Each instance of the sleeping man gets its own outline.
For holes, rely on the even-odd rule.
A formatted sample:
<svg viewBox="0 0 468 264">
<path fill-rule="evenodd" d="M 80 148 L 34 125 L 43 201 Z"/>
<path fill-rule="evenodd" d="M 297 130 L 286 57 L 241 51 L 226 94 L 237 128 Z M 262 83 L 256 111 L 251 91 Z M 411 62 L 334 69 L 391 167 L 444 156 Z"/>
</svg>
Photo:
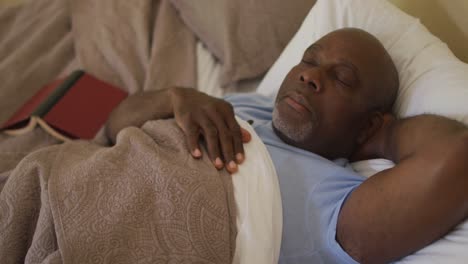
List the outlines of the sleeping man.
<svg viewBox="0 0 468 264">
<path fill-rule="evenodd" d="M 246 120 L 253 120 L 252 126 L 267 147 L 278 174 L 283 206 L 283 230 L 280 263 L 382 263 L 396 260 L 412 253 L 441 237 L 467 217 L 468 210 L 468 130 L 463 124 L 437 116 L 425 115 L 399 120 L 393 117 L 391 110 L 397 94 L 399 83 L 397 71 L 389 55 L 377 39 L 364 31 L 356 29 L 342 29 L 326 35 L 306 50 L 301 61 L 291 69 L 282 84 L 275 100 L 255 94 L 230 95 L 221 100 L 188 88 L 171 88 L 167 90 L 135 94 L 122 103 L 113 113 L 107 125 L 107 134 L 114 142 L 118 131 L 129 126 L 140 126 L 147 120 L 174 118 L 185 135 L 189 150 L 196 159 L 202 156 L 198 140 L 203 137 L 207 152 L 215 167 L 233 172 L 244 159 L 242 144 L 249 140 L 249 136 L 235 121 L 234 114 Z M 385 158 L 396 162 L 396 167 L 381 172 L 366 180 L 351 170 L 346 162 L 371 158 Z M 133 112 L 132 116 L 118 114 L 124 112 Z"/>
</svg>

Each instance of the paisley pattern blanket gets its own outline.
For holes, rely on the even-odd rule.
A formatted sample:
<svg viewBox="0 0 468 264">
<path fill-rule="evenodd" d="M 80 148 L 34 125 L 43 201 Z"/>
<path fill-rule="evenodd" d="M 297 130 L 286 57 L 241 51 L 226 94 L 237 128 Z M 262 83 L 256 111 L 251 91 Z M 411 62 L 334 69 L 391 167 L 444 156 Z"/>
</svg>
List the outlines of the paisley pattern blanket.
<svg viewBox="0 0 468 264">
<path fill-rule="evenodd" d="M 231 176 L 223 171 L 217 171 L 206 156 L 199 160 L 193 159 L 187 151 L 182 133 L 173 120 L 148 121 L 141 129 L 132 127 L 124 130 L 119 134 L 116 145 L 112 147 L 104 147 L 88 142 L 80 141 L 43 148 L 26 157 L 13 171 L 0 194 L 0 258 L 3 263 L 224 263 L 231 263 L 234 254 L 236 237 L 235 208 Z"/>
</svg>

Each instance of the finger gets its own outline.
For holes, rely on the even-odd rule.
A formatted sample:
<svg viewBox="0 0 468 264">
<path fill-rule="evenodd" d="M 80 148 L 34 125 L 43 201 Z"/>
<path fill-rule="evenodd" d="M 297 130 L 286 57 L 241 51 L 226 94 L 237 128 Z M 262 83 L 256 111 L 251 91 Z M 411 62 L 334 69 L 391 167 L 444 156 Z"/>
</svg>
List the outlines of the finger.
<svg viewBox="0 0 468 264">
<path fill-rule="evenodd" d="M 208 154 L 213 163 L 217 169 L 222 169 L 224 165 L 222 161 L 219 148 L 219 144 L 218 131 L 216 127 L 211 121 L 210 119 L 206 118 L 205 118 L 200 122 L 201 132 L 205 140 L 207 146 Z"/>
<path fill-rule="evenodd" d="M 243 134 L 242 130 L 243 130 L 236 121 L 233 109 L 231 105 L 227 105 L 229 106 L 224 110 L 228 113 L 227 114 L 226 124 L 231 132 L 232 136 L 233 150 L 237 164 L 239 164 L 243 162 L 245 158 L 244 154 L 243 139 Z M 247 131 L 246 133 L 250 136 L 250 135 Z"/>
<path fill-rule="evenodd" d="M 211 120 L 216 127 L 219 133 L 219 143 L 223 155 L 223 159 L 225 163 L 225 166 L 229 173 L 233 173 L 237 171 L 237 165 L 235 159 L 235 155 L 233 143 L 233 131 L 228 128 L 224 120 L 223 116 L 215 112 L 210 115 Z"/>
<path fill-rule="evenodd" d="M 237 163 L 240 164 L 244 161 L 245 157 L 243 144 L 242 140 L 242 136 L 241 127 L 236 123 L 233 125 L 231 125 L 231 130 L 234 133 L 233 140 L 234 151 L 236 160 Z"/>
<path fill-rule="evenodd" d="M 200 135 L 200 131 L 198 127 L 194 126 L 190 128 L 185 132 L 186 140 L 189 150 L 192 156 L 197 159 L 202 157 L 202 153 L 200 150 L 199 143 Z"/>
<path fill-rule="evenodd" d="M 250 131 L 249 133 L 246 129 L 242 128 L 241 129 L 242 137 L 242 141 L 243 143 L 247 143 L 250 142 L 251 138 L 251 136 Z"/>
<path fill-rule="evenodd" d="M 236 159 L 239 165 L 241 163 L 245 160 L 245 151 L 243 145 L 245 143 L 247 143 L 251 141 L 251 134 L 245 129 L 241 127 L 240 130 L 242 135 L 241 138 L 243 139 L 236 141 L 235 140 L 236 152 Z M 234 139 L 237 140 L 237 137 Z"/>
<path fill-rule="evenodd" d="M 235 159 L 237 163 L 237 164 L 241 164 L 245 159 L 245 155 L 242 139 L 236 136 L 236 137 L 233 138 L 234 151 L 235 155 Z"/>
</svg>

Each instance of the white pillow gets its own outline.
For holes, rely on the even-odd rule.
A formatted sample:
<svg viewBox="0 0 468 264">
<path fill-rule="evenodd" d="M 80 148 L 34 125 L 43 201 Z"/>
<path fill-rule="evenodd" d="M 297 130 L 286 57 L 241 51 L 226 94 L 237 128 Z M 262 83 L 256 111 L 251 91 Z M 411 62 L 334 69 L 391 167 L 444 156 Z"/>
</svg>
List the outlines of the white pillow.
<svg viewBox="0 0 468 264">
<path fill-rule="evenodd" d="M 264 78 L 256 92 L 266 95 L 275 95 L 283 80 L 290 69 L 300 61 L 306 48 L 321 37 L 334 30 L 345 27 L 354 27 L 364 29 L 378 38 L 389 52 L 399 72 L 400 82 L 399 94 L 394 109 L 396 114 L 401 117 L 406 117 L 426 113 L 433 113 L 453 118 L 468 124 L 468 65 L 457 59 L 444 43 L 434 36 L 415 18 L 408 15 L 385 0 L 318 0 L 304 21 L 301 27 Z"/>
<path fill-rule="evenodd" d="M 264 78 L 257 91 L 261 94 L 275 96 L 288 71 L 301 60 L 303 53 L 307 47 L 324 35 L 334 30 L 345 27 L 354 27 L 364 29 L 378 38 L 389 52 L 399 71 L 400 83 L 400 88 L 394 111 L 399 117 L 406 117 L 426 113 L 433 113 L 453 118 L 468 124 L 468 65 L 458 60 L 444 43 L 430 33 L 417 19 L 406 14 L 385 0 L 318 0 L 304 21 L 301 27 Z M 410 256 L 403 259 L 399 263 L 468 263 L 468 219 L 445 237 Z M 391 162 L 379 160 L 358 162 L 352 165 L 355 170 L 369 176 L 381 170 L 392 166 Z"/>
</svg>

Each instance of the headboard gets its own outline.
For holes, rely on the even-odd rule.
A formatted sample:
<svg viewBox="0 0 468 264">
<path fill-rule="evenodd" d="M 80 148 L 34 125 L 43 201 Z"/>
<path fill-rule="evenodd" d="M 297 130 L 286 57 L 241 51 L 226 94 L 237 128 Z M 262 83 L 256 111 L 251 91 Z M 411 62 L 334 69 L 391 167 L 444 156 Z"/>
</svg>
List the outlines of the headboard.
<svg viewBox="0 0 468 264">
<path fill-rule="evenodd" d="M 466 47 L 468 44 L 468 1 L 464 0 L 389 0 L 401 9 L 411 15 L 420 18 L 423 24 L 434 34 L 447 43 L 450 48 L 458 58 L 467 63 L 468 63 L 468 50 Z"/>
</svg>

